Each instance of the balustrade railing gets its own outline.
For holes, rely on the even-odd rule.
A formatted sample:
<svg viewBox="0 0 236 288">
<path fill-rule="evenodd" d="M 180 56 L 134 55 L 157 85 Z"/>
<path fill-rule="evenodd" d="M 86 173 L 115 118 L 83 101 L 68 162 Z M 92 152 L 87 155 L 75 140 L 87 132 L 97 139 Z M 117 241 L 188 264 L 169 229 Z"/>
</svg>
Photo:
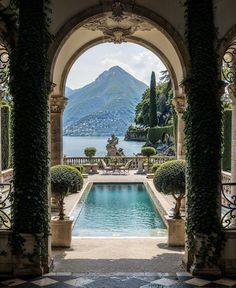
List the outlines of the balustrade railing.
<svg viewBox="0 0 236 288">
<path fill-rule="evenodd" d="M 124 157 L 118 156 L 110 157 L 106 156 L 108 157 L 92 157 L 92 162 L 98 164 L 103 160 L 109 165 L 110 162 L 114 162 L 114 160 L 117 162 L 125 165 L 127 162 L 131 160 L 131 165 L 129 169 L 134 170 L 138 169 L 138 161 L 143 161 L 143 162 L 147 161 L 147 158 L 142 156 L 131 157 L 125 156 Z M 64 157 L 64 164 L 69 165 L 80 164 L 82 165 L 90 162 L 90 159 L 87 157 Z M 168 156 L 153 156 L 155 157 L 150 157 L 150 163 L 154 164 L 155 163 L 161 164 L 167 161 L 176 159 L 174 158 L 176 157 Z"/>
<path fill-rule="evenodd" d="M 12 191 L 11 184 L 0 184 L 0 230 L 4 230 L 12 228 L 11 227 L 11 195 Z"/>
</svg>

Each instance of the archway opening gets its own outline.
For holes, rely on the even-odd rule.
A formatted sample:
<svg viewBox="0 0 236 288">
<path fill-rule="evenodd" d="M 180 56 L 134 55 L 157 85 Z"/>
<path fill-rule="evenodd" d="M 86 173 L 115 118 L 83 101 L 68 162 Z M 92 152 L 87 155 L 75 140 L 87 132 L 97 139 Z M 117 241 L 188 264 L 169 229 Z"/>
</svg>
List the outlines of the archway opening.
<svg viewBox="0 0 236 288">
<path fill-rule="evenodd" d="M 68 99 L 68 103 L 63 114 L 64 143 L 63 148 L 64 155 L 72 157 L 84 156 L 84 148 L 88 146 L 93 142 L 97 149 L 96 156 L 103 157 L 107 155 L 106 146 L 107 142 L 107 138 L 114 134 L 119 137 L 119 147 L 123 148 L 125 156 L 132 156 L 141 152 L 141 148 L 145 143 L 147 139 L 146 135 L 149 124 L 149 90 L 151 74 L 152 70 L 156 72 L 157 92 L 157 114 L 158 120 L 157 125 L 161 127 L 173 125 L 172 112 L 172 98 L 173 92 L 171 86 L 171 79 L 165 66 L 159 58 L 153 53 L 147 49 L 139 45 L 131 43 L 126 43 L 118 45 L 108 43 L 106 44 L 100 44 L 91 48 L 78 58 L 72 67 L 68 75 L 65 94 Z M 160 130 L 159 141 L 163 140 L 164 129 Z M 171 135 L 173 139 L 174 134 L 172 131 Z"/>
<path fill-rule="evenodd" d="M 184 98 L 182 88 L 178 85 L 183 79 L 185 72 L 182 56 L 170 35 L 168 36 L 165 29 L 161 29 L 151 21 L 143 17 L 129 13 L 124 13 L 124 18 L 120 21 L 113 19 L 113 13 L 109 12 L 96 15 L 74 26 L 70 27 L 70 33 L 61 41 L 60 41 L 55 53 L 52 68 L 53 82 L 56 84 L 52 94 L 52 111 L 51 116 L 52 130 L 52 152 L 59 151 L 57 159 L 60 164 L 63 158 L 61 136 L 58 132 L 62 127 L 61 120 L 61 113 L 67 100 L 64 97 L 67 76 L 76 58 L 80 56 L 87 50 L 97 44 L 108 42 L 113 42 L 117 43 L 128 42 L 135 43 L 147 48 L 162 59 L 170 76 L 176 105 L 180 107 L 179 114 L 182 120 L 182 115 L 184 108 Z M 160 264 L 159 258 L 153 254 L 151 257 L 142 262 L 143 255 L 133 257 L 129 255 L 126 258 L 140 260 L 144 266 L 149 262 L 156 269 L 157 262 Z M 160 253 L 173 253 L 176 260 L 174 265 L 181 262 L 182 258 L 182 250 L 178 248 L 171 251 L 161 244 L 159 248 L 166 250 Z M 71 157 L 66 157 L 74 160 L 68 159 L 70 163 L 66 161 L 65 164 L 82 164 L 86 167 L 87 162 L 81 163 L 87 159 L 78 160 Z M 111 68 L 104 74 L 111 73 L 120 73 L 122 68 Z M 123 246 L 131 247 L 133 244 L 136 245 L 137 252 L 140 248 L 138 242 L 132 244 L 118 242 Z M 89 164 L 89 169 L 86 174 L 93 172 L 91 162 L 97 160 L 94 156 Z M 135 159 L 136 168 L 143 170 L 144 165 L 138 165 L 138 159 Z M 113 269 L 118 269 L 116 265 L 121 265 L 116 258 Z M 132 182 L 141 181 L 133 174 Z M 183 125 L 178 125 L 182 130 L 180 134 L 183 140 Z M 150 238 L 150 244 L 156 246 L 154 239 Z M 145 182 L 146 177 L 142 175 L 141 182 Z M 110 247 L 113 246 L 116 239 L 112 239 L 112 243 Z M 131 269 L 136 269 L 134 261 Z M 101 267 L 98 260 L 96 268 Z M 73 93 L 67 96 L 72 99 Z M 60 262 L 57 268 L 60 269 Z M 86 124 L 91 119 L 87 119 Z M 121 176 L 118 172 L 116 176 Z M 80 260 L 80 265 L 84 262 Z M 115 182 L 120 181 L 116 178 Z M 149 271 L 153 268 L 148 267 Z M 93 147 L 93 141 L 90 142 Z M 119 259 L 123 257 L 120 254 Z M 103 171 L 107 171 L 104 167 Z"/>
</svg>

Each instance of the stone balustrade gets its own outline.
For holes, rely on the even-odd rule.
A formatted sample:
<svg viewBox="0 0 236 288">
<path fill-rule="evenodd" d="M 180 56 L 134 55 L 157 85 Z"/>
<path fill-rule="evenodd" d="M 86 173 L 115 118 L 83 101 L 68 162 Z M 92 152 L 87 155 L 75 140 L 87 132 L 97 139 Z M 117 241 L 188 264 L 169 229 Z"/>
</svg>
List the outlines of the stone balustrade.
<svg viewBox="0 0 236 288">
<path fill-rule="evenodd" d="M 102 160 L 109 164 L 109 162 L 114 162 L 114 158 L 115 159 L 120 163 L 125 165 L 127 162 L 131 160 L 131 164 L 130 169 L 133 170 L 137 170 L 139 167 L 139 163 L 140 161 L 145 162 L 147 158 L 143 156 L 139 156 L 131 157 L 126 156 L 120 157 L 121 156 L 113 157 L 115 156 L 111 157 L 93 157 L 92 160 L 93 163 L 98 163 Z M 87 157 L 64 157 L 63 162 L 64 164 L 69 165 L 80 164 L 82 165 L 90 162 L 90 159 Z M 150 157 L 150 163 L 154 164 L 156 163 L 161 164 L 167 161 L 176 159 L 174 158 L 176 157 L 168 156 L 152 156 L 154 157 Z"/>
</svg>

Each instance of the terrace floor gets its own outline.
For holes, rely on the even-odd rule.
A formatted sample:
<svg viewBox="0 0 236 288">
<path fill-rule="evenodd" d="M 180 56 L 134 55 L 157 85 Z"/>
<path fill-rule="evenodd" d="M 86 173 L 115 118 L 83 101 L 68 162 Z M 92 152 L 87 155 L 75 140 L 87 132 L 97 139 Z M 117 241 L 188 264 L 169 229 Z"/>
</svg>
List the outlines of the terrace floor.
<svg viewBox="0 0 236 288">
<path fill-rule="evenodd" d="M 142 238 L 126 237 L 121 238 L 117 237 L 104 238 L 86 237 L 73 238 L 71 249 L 53 250 L 54 261 L 55 265 L 54 271 L 41 277 L 30 279 L 24 278 L 18 278 L 7 280 L 0 280 L 0 288 L 5 287 L 37 288 L 41 287 L 50 288 L 71 288 L 75 287 L 92 288 L 156 288 L 167 287 L 176 288 L 213 287 L 232 287 L 236 288 L 236 279 L 213 277 L 203 278 L 196 278 L 184 271 L 182 264 L 183 254 L 183 248 L 169 248 L 166 243 L 167 238 Z M 167 211 L 173 207 L 173 198 L 170 196 L 166 197 L 156 191 L 152 183 L 152 179 L 147 179 L 145 175 L 135 175 L 135 171 L 131 171 L 129 175 L 92 175 L 85 179 L 85 186 L 90 182 L 148 182 L 162 206 L 164 211 Z M 69 214 L 80 197 L 80 193 L 69 195 L 66 200 L 66 213 Z"/>
</svg>

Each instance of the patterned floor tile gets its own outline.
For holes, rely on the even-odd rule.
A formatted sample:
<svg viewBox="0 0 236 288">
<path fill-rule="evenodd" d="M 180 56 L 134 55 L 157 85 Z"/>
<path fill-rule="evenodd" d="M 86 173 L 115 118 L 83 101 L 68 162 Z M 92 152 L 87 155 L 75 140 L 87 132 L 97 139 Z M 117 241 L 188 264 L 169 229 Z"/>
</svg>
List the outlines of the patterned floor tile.
<svg viewBox="0 0 236 288">
<path fill-rule="evenodd" d="M 3 281 L 2 280 L 1 284 L 5 285 L 9 287 L 14 287 L 24 283 L 26 283 L 26 281 L 21 279 L 16 278 L 14 279 Z"/>
<path fill-rule="evenodd" d="M 154 284 L 166 286 L 168 287 L 169 286 L 175 285 L 179 282 L 178 281 L 166 278 L 160 278 L 162 279 L 156 280 L 154 281 L 149 284 Z"/>
<path fill-rule="evenodd" d="M 65 276 L 51 276 L 48 278 L 55 280 L 59 282 L 64 282 L 78 278 L 79 277 Z"/>
<path fill-rule="evenodd" d="M 216 281 L 213 281 L 214 283 L 224 285 L 229 287 L 233 287 L 232 286 L 236 285 L 236 280 L 226 279 L 223 278 Z"/>
<path fill-rule="evenodd" d="M 103 277 L 104 278 L 95 279 L 94 282 L 90 283 L 83 287 L 90 288 L 122 288 L 126 287 L 129 288 L 124 283 L 126 282 L 119 279 L 115 279 Z"/>
<path fill-rule="evenodd" d="M 55 280 L 48 277 L 44 278 L 38 280 L 32 281 L 32 283 L 37 285 L 41 287 L 47 286 L 53 284 L 57 283 L 59 282 Z"/>
<path fill-rule="evenodd" d="M 184 283 L 192 285 L 195 285 L 197 287 L 201 287 L 211 283 L 212 282 L 207 280 L 196 278 L 192 278 L 192 279 L 185 281 L 184 282 Z"/>
<path fill-rule="evenodd" d="M 94 280 L 87 278 L 80 277 L 75 279 L 70 280 L 63 282 L 66 284 L 68 284 L 72 286 L 77 287 L 83 286 L 91 283 L 95 281 Z"/>
<path fill-rule="evenodd" d="M 135 278 L 132 278 L 128 279 L 124 281 L 123 282 L 123 287 L 135 288 L 139 288 L 144 285 L 148 284 L 150 282 L 141 279 Z"/>
</svg>

